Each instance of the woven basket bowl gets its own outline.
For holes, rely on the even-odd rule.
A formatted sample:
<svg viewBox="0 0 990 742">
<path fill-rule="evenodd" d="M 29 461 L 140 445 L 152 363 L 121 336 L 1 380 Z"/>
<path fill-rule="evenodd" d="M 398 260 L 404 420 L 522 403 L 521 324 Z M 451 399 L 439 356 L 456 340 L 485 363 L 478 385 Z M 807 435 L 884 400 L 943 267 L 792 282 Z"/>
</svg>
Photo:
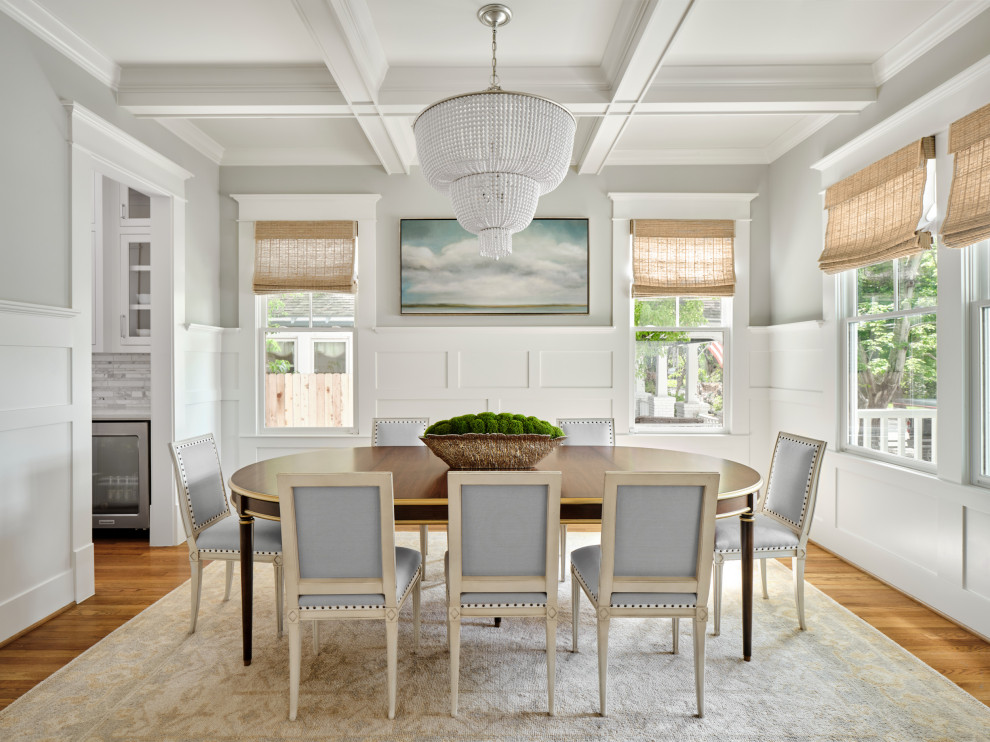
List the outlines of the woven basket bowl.
<svg viewBox="0 0 990 742">
<path fill-rule="evenodd" d="M 547 435 L 529 434 L 518 435 L 469 433 L 460 435 L 428 435 L 420 438 L 431 451 L 452 469 L 501 470 L 530 469 L 553 451 L 565 437 L 551 438 Z"/>
</svg>

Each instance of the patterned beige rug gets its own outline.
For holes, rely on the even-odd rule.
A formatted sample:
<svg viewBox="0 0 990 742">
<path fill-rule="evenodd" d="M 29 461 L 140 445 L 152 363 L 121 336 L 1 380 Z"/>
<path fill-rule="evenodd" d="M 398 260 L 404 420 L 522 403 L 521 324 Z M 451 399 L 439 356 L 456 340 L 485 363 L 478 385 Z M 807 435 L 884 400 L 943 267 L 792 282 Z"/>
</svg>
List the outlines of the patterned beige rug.
<svg viewBox="0 0 990 742">
<path fill-rule="evenodd" d="M 788 569 L 771 563 L 769 601 L 755 599 L 754 661 L 742 662 L 737 567 L 726 567 L 727 592 L 722 636 L 708 638 L 706 718 L 695 719 L 690 628 L 682 621 L 681 654 L 672 656 L 669 620 L 615 620 L 610 637 L 610 717 L 599 718 L 594 617 L 586 601 L 581 604 L 581 653 L 571 654 L 570 581 L 560 588 L 562 616 L 557 643 L 557 716 L 546 716 L 544 634 L 540 623 L 526 619 L 505 620 L 499 629 L 480 619 L 462 629 L 459 718 L 449 717 L 446 639 L 443 617 L 443 535 L 433 535 L 423 598 L 423 635 L 419 654 L 411 653 L 411 605 L 405 608 L 400 626 L 398 707 L 395 721 L 386 720 L 384 628 L 373 622 L 324 623 L 322 653 L 314 659 L 305 628 L 299 720 L 288 722 L 287 641 L 275 639 L 271 568 L 256 567 L 254 662 L 249 668 L 241 663 L 239 599 L 222 603 L 223 567 L 216 563 L 207 568 L 197 634 L 187 635 L 189 586 L 181 586 L 0 713 L 1 740 L 532 740 L 984 740 L 990 739 L 990 710 L 809 585 L 807 589 L 808 632 L 798 632 Z M 571 548 L 597 540 L 597 534 L 572 534 Z M 418 533 L 399 534 L 401 544 L 418 547 Z"/>
</svg>

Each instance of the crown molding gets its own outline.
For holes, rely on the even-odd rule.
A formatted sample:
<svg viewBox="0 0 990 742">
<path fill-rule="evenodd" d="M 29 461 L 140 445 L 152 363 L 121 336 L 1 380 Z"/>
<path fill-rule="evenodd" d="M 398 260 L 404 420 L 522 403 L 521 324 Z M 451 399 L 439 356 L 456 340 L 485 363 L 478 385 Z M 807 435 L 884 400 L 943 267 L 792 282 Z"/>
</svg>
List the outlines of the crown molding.
<svg viewBox="0 0 990 742">
<path fill-rule="evenodd" d="M 78 316 L 81 312 L 77 309 L 37 304 L 8 300 L 0 300 L 0 314 L 17 314 L 35 316 L 42 316 L 69 319 Z"/>
<path fill-rule="evenodd" d="M 876 85 L 881 85 L 914 62 L 990 7 L 990 0 L 974 0 L 963 2 L 956 0 L 934 14 L 922 25 L 878 59 L 871 67 Z"/>
<path fill-rule="evenodd" d="M 32 0 L 0 0 L 0 10 L 8 15 L 39 38 L 57 50 L 109 88 L 116 90 L 120 79 L 121 69 L 116 63 L 94 47 L 47 10 Z"/>
<path fill-rule="evenodd" d="M 771 163 L 821 129 L 833 120 L 837 114 L 821 114 L 810 116 L 792 126 L 775 139 L 766 149 L 767 157 Z"/>
<path fill-rule="evenodd" d="M 191 147 L 218 165 L 222 164 L 225 148 L 188 119 L 176 118 L 160 118 L 155 120 L 162 126 Z"/>
</svg>

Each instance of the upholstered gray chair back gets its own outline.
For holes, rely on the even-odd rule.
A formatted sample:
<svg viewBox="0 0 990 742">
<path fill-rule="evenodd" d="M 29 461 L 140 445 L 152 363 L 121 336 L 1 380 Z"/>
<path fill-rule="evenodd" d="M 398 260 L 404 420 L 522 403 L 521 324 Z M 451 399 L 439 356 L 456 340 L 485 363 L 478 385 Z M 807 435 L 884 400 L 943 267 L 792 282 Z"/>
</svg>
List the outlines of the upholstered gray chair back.
<svg viewBox="0 0 990 742">
<path fill-rule="evenodd" d="M 614 422 L 612 418 L 558 418 L 557 426 L 561 428 L 566 437 L 561 445 L 600 446 L 614 446 Z"/>
<path fill-rule="evenodd" d="M 373 418 L 372 446 L 407 446 L 424 445 L 419 438 L 423 435 L 429 424 L 429 418 Z"/>
<path fill-rule="evenodd" d="M 826 445 L 824 441 L 805 438 L 786 433 L 779 433 L 772 458 L 766 493 L 762 506 L 763 512 L 773 516 L 796 532 L 806 535 L 813 513 L 814 503 L 821 463 Z"/>
<path fill-rule="evenodd" d="M 382 578 L 381 505 L 381 493 L 377 486 L 298 486 L 293 488 L 296 534 L 299 564 L 299 577 L 305 579 Z"/>
<path fill-rule="evenodd" d="M 211 524 L 229 515 L 231 511 L 224 484 L 216 445 L 212 434 L 170 443 L 178 485 L 180 503 L 189 519 L 183 518 L 187 538 L 196 534 Z"/>
<path fill-rule="evenodd" d="M 511 485 L 466 485 L 461 488 L 462 565 L 464 576 L 488 576 L 497 575 L 536 576 L 545 574 L 546 564 L 548 489 L 546 485 L 517 484 Z"/>
<path fill-rule="evenodd" d="M 699 550 L 698 545 L 704 498 L 704 487 L 692 485 L 618 485 L 617 490 L 615 524 L 615 574 L 630 577 L 671 577 L 696 575 Z"/>
</svg>

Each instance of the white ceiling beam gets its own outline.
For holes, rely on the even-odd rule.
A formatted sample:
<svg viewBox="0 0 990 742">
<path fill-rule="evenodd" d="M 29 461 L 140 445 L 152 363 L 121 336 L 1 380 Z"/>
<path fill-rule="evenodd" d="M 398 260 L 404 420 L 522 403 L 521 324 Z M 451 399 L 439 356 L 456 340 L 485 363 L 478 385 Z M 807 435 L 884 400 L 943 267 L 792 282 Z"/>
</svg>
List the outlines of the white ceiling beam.
<svg viewBox="0 0 990 742">
<path fill-rule="evenodd" d="M 300 18 L 309 31 L 342 95 L 351 106 L 377 107 L 380 87 L 388 68 L 383 48 L 372 21 L 371 14 L 364 0 L 292 0 Z M 403 142 L 394 140 L 379 111 L 377 115 L 356 115 L 357 120 L 386 172 L 390 174 L 408 173 L 411 164 Z"/>
<path fill-rule="evenodd" d="M 174 134 L 180 139 L 218 165 L 224 164 L 224 158 L 225 148 L 208 135 L 200 128 L 187 119 L 173 118 L 157 119 L 159 124 Z"/>
<path fill-rule="evenodd" d="M 631 33 L 625 32 L 619 35 L 614 30 L 604 57 L 615 70 L 612 81 L 610 110 L 616 104 L 632 104 L 629 115 L 606 116 L 599 121 L 586 148 L 578 159 L 578 172 L 596 174 L 601 170 L 625 127 L 637 104 L 645 97 L 676 34 L 691 8 L 695 0 L 650 0 L 641 4 L 634 20 L 635 27 Z"/>
</svg>

